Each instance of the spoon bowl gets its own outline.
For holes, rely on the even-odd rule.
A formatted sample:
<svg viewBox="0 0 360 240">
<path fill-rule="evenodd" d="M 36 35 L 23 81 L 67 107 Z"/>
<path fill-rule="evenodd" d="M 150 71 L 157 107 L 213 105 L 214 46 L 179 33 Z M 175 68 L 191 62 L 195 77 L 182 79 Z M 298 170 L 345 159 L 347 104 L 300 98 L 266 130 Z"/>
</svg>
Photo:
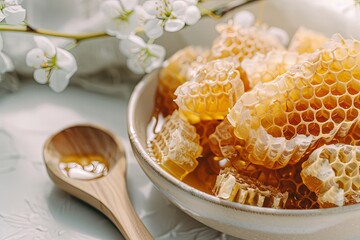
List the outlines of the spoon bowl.
<svg viewBox="0 0 360 240">
<path fill-rule="evenodd" d="M 106 130 L 93 125 L 75 125 L 67 128 L 49 137 L 44 146 L 43 156 L 47 171 L 50 177 L 57 186 L 61 189 L 91 205 L 107 216 L 121 232 L 126 239 L 153 239 L 148 231 L 135 212 L 129 199 L 126 186 L 126 164 L 125 151 L 123 145 L 113 134 Z M 75 156 L 81 159 L 90 156 L 99 156 L 106 160 L 108 169 L 107 174 L 96 178 L 84 180 L 72 178 L 66 175 L 59 166 L 62 159 L 69 156 Z"/>
</svg>

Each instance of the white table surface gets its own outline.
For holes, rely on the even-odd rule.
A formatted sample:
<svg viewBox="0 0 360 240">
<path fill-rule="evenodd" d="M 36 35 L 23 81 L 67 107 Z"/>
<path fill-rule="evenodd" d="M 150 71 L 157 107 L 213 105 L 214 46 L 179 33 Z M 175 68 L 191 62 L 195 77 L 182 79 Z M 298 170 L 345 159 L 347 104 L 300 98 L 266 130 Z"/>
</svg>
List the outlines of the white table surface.
<svg viewBox="0 0 360 240">
<path fill-rule="evenodd" d="M 46 172 L 42 157 L 42 148 L 45 141 L 50 135 L 70 125 L 80 123 L 90 123 L 99 124 L 113 132 L 123 140 L 127 149 L 127 175 L 129 195 L 138 214 L 153 235 L 157 239 L 229 239 L 232 238 L 207 227 L 189 217 L 168 201 L 155 188 L 139 167 L 131 151 L 126 129 L 128 96 L 124 97 L 108 96 L 89 92 L 78 87 L 72 86 L 60 94 L 54 93 L 46 86 L 39 85 L 32 81 L 23 81 L 19 91 L 13 94 L 0 96 L 0 240 L 36 239 L 40 240 L 59 239 L 122 239 L 121 235 L 118 231 L 106 217 L 93 208 L 60 190 L 53 184 Z"/>
</svg>

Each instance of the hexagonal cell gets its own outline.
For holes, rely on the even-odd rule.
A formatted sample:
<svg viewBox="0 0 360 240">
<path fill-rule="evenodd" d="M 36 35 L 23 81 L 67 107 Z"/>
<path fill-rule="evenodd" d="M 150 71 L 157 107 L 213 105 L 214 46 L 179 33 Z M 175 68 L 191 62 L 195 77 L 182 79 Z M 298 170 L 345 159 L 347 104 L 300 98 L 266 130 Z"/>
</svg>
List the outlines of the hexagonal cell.
<svg viewBox="0 0 360 240">
<path fill-rule="evenodd" d="M 314 98 L 315 99 L 311 99 L 310 106 L 313 110 L 317 110 L 321 108 L 323 105 L 322 101 L 320 99 Z"/>
<path fill-rule="evenodd" d="M 311 122 L 313 123 L 309 123 L 308 128 L 308 132 L 310 132 L 313 134 L 311 135 L 318 136 L 319 136 L 321 132 L 321 125 L 319 123 Z"/>
<path fill-rule="evenodd" d="M 332 86 L 331 87 L 331 94 L 335 95 L 336 96 L 341 96 L 345 94 L 346 94 L 346 88 L 344 84 L 339 82 L 338 82 Z"/>
<path fill-rule="evenodd" d="M 326 85 L 321 85 L 315 88 L 315 95 L 320 98 L 326 96 L 329 92 L 330 91 L 328 86 Z"/>
<path fill-rule="evenodd" d="M 334 60 L 330 65 L 329 68 L 332 73 L 337 73 L 343 70 L 343 67 L 341 62 L 339 61 Z M 334 78 L 332 79 L 337 79 L 335 78 Z"/>
<path fill-rule="evenodd" d="M 342 66 L 344 69 L 345 70 L 351 71 L 356 65 L 356 58 L 354 57 L 350 57 L 350 56 L 348 57 L 343 60 L 342 61 Z"/>
<path fill-rule="evenodd" d="M 359 81 L 353 80 L 351 80 L 351 81 L 347 83 L 347 89 L 348 93 L 352 95 L 356 95 L 359 94 L 360 90 L 360 86 Z"/>
<path fill-rule="evenodd" d="M 336 123 L 340 123 L 344 121 L 346 117 L 345 111 L 339 108 L 335 109 L 331 114 L 331 119 Z"/>
<path fill-rule="evenodd" d="M 301 116 L 302 120 L 306 122 L 310 122 L 314 121 L 315 117 L 313 111 L 309 110 L 302 112 Z"/>
<path fill-rule="evenodd" d="M 336 98 L 333 96 L 328 96 L 323 99 L 323 103 L 325 107 L 326 108 L 330 110 L 331 110 L 337 107 L 337 98 Z"/>
<path fill-rule="evenodd" d="M 345 168 L 345 172 L 347 176 L 351 177 L 351 178 L 355 176 L 356 177 L 358 176 L 359 172 L 359 167 L 357 163 L 352 162 L 352 163 L 347 164 Z"/>
<path fill-rule="evenodd" d="M 346 118 L 348 121 L 352 121 L 358 118 L 359 114 L 358 110 L 354 109 L 349 109 L 346 113 Z"/>
<path fill-rule="evenodd" d="M 338 103 L 340 107 L 346 109 L 350 108 L 353 104 L 352 99 L 351 97 L 347 95 L 342 95 L 344 96 L 340 96 L 339 100 L 338 98 Z"/>
<path fill-rule="evenodd" d="M 305 100 L 300 100 L 298 101 L 297 101 L 295 106 L 296 110 L 300 112 L 305 110 L 309 108 L 309 101 Z"/>
<path fill-rule="evenodd" d="M 354 66 L 354 68 L 351 72 L 353 78 L 357 80 L 360 80 L 360 68 L 358 64 L 355 68 Z"/>
<path fill-rule="evenodd" d="M 326 122 L 330 117 L 330 112 L 325 110 L 320 110 L 316 112 L 315 117 L 317 121 L 323 123 L 321 122 Z"/>
<path fill-rule="evenodd" d="M 338 72 L 337 79 L 340 83 L 341 82 L 345 83 L 351 80 L 352 76 L 350 72 L 348 71 L 344 71 L 339 73 Z"/>
</svg>

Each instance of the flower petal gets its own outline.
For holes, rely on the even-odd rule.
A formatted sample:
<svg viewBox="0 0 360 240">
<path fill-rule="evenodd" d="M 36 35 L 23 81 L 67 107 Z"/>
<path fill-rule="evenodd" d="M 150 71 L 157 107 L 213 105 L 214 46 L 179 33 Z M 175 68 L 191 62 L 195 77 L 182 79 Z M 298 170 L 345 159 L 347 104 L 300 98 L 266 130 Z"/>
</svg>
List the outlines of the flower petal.
<svg viewBox="0 0 360 240">
<path fill-rule="evenodd" d="M 116 33 L 116 37 L 120 39 L 125 39 L 129 37 L 129 36 L 135 29 L 137 27 L 138 19 L 135 12 L 134 12 L 129 16 L 128 21 L 118 21 L 118 28 Z"/>
<path fill-rule="evenodd" d="M 198 1 L 199 0 L 182 0 L 184 1 L 189 5 L 197 5 Z"/>
<path fill-rule="evenodd" d="M 68 86 L 70 79 L 71 75 L 68 74 L 70 73 L 66 71 L 59 69 L 61 70 L 54 70 L 51 74 L 49 81 L 49 85 L 52 90 L 56 92 L 61 92 Z"/>
<path fill-rule="evenodd" d="M 165 26 L 165 30 L 169 32 L 174 32 L 178 31 L 184 27 L 185 26 L 185 22 L 183 20 L 179 19 L 170 19 L 166 21 Z"/>
<path fill-rule="evenodd" d="M 73 74 L 77 69 L 77 64 L 75 59 L 73 55 L 69 52 L 65 50 L 60 48 L 56 48 L 57 54 L 56 63 L 57 65 L 60 69 Z"/>
<path fill-rule="evenodd" d="M 162 46 L 155 44 L 150 44 L 149 46 L 148 44 L 148 49 L 151 53 L 151 54 L 155 56 L 156 58 L 161 59 L 163 60 L 165 56 L 166 52 L 165 48 Z"/>
<path fill-rule="evenodd" d="M 143 26 L 146 20 L 152 19 L 152 17 L 145 11 L 143 6 L 139 5 L 135 6 L 134 10 L 137 17 L 138 18 L 137 21 L 139 25 Z"/>
<path fill-rule="evenodd" d="M 0 73 L 2 74 L 6 72 L 9 72 L 14 71 L 14 66 L 10 58 L 6 55 L 0 51 Z"/>
<path fill-rule="evenodd" d="M 134 35 L 130 35 L 129 38 L 122 41 L 121 41 L 119 46 L 122 53 L 128 57 L 129 57 L 133 54 L 138 52 L 142 49 L 146 47 L 146 44 L 143 39 L 138 36 Z"/>
<path fill-rule="evenodd" d="M 123 12 L 123 11 L 119 2 L 120 1 L 112 0 L 110 1 L 106 1 L 101 4 L 101 10 L 104 14 L 106 16 L 111 19 L 119 17 Z"/>
<path fill-rule="evenodd" d="M 36 36 L 35 35 L 34 40 L 36 43 L 37 47 L 43 50 L 46 57 L 51 58 L 56 55 L 56 49 L 54 45 L 48 38 L 41 36 Z"/>
<path fill-rule="evenodd" d="M 249 11 L 244 11 L 246 10 L 238 12 L 234 15 L 233 20 L 236 25 L 246 28 L 252 26 L 254 24 L 255 20 L 254 14 Z"/>
<path fill-rule="evenodd" d="M 165 54 L 166 52 L 164 47 L 159 45 L 154 44 L 148 45 L 148 49 L 154 57 L 148 58 L 148 59 L 145 63 L 145 72 L 148 73 L 149 73 L 155 69 L 160 67 L 162 64 L 164 60 Z"/>
<path fill-rule="evenodd" d="M 289 36 L 287 32 L 284 30 L 280 28 L 274 27 L 270 27 L 267 32 L 277 38 L 284 46 L 288 44 L 289 40 Z"/>
<path fill-rule="evenodd" d="M 136 60 L 138 59 L 133 58 L 129 58 L 127 61 L 127 65 L 129 69 L 133 72 L 137 74 L 141 74 L 145 73 L 145 71 L 142 65 Z"/>
<path fill-rule="evenodd" d="M 184 18 L 185 23 L 189 25 L 192 25 L 196 23 L 200 20 L 201 16 L 201 14 L 199 8 L 195 6 L 191 6 L 187 8 Z"/>
<path fill-rule="evenodd" d="M 143 5 L 144 9 L 147 13 L 153 17 L 158 13 L 158 12 L 157 8 L 158 10 L 159 5 L 163 6 L 163 5 L 162 1 L 156 0 L 149 0 L 145 1 Z"/>
<path fill-rule="evenodd" d="M 36 69 L 34 72 L 34 77 L 35 81 L 41 84 L 44 84 L 48 82 L 48 72 L 44 69 L 40 68 L 42 69 Z"/>
<path fill-rule="evenodd" d="M 154 19 L 147 21 L 144 26 L 144 30 L 146 35 L 150 38 L 152 39 L 156 39 L 163 35 L 163 27 L 160 25 L 162 25 L 162 21 L 158 19 Z"/>
<path fill-rule="evenodd" d="M 21 4 L 22 0 L 5 0 L 4 2 L 6 6 L 12 6 Z"/>
<path fill-rule="evenodd" d="M 6 16 L 3 14 L 2 10 L 0 10 L 0 22 L 4 20 Z"/>
<path fill-rule="evenodd" d="M 10 6 L 3 9 L 3 12 L 6 17 L 5 19 L 7 23 L 13 25 L 17 25 L 23 22 L 25 18 L 26 12 L 26 10 L 19 5 L 15 5 L 17 6 Z"/>
<path fill-rule="evenodd" d="M 172 5 L 173 9 L 173 12 L 175 16 L 181 16 L 185 14 L 187 7 L 188 6 L 186 2 L 181 0 L 179 1 L 174 1 Z"/>
<path fill-rule="evenodd" d="M 118 0 L 121 1 L 122 5 L 123 7 L 124 5 L 125 11 L 130 11 L 134 10 L 135 6 L 138 4 L 138 0 Z"/>
<path fill-rule="evenodd" d="M 141 48 L 147 47 L 146 46 L 146 44 L 144 40 L 140 37 L 136 35 L 130 35 L 128 39 L 134 44 L 134 47 Z"/>
<path fill-rule="evenodd" d="M 27 53 L 26 58 L 26 64 L 31 67 L 36 68 L 41 68 L 41 65 L 47 62 L 47 58 L 45 57 L 44 52 L 42 49 L 38 48 L 34 48 Z"/>
</svg>

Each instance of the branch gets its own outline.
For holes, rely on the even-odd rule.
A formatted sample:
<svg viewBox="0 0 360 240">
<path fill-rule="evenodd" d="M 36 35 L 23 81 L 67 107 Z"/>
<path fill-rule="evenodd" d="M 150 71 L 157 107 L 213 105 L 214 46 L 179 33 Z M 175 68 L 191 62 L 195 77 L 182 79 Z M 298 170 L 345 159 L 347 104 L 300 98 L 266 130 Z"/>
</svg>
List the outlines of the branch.
<svg viewBox="0 0 360 240">
<path fill-rule="evenodd" d="M 44 35 L 56 37 L 70 38 L 73 39 L 78 42 L 83 40 L 100 37 L 105 37 L 109 36 L 109 35 L 103 32 L 96 33 L 78 34 L 71 34 L 59 32 L 43 29 L 37 29 L 30 27 L 32 26 L 20 25 L 14 26 L 10 25 L 0 24 L 0 31 L 22 32 L 33 33 L 41 35 Z"/>
<path fill-rule="evenodd" d="M 260 1 L 258 0 L 233 0 L 226 4 L 225 6 L 204 12 L 204 14 L 208 15 L 212 17 L 220 18 L 227 14 L 228 13 L 240 7 L 244 6 L 253 2 Z"/>
</svg>

